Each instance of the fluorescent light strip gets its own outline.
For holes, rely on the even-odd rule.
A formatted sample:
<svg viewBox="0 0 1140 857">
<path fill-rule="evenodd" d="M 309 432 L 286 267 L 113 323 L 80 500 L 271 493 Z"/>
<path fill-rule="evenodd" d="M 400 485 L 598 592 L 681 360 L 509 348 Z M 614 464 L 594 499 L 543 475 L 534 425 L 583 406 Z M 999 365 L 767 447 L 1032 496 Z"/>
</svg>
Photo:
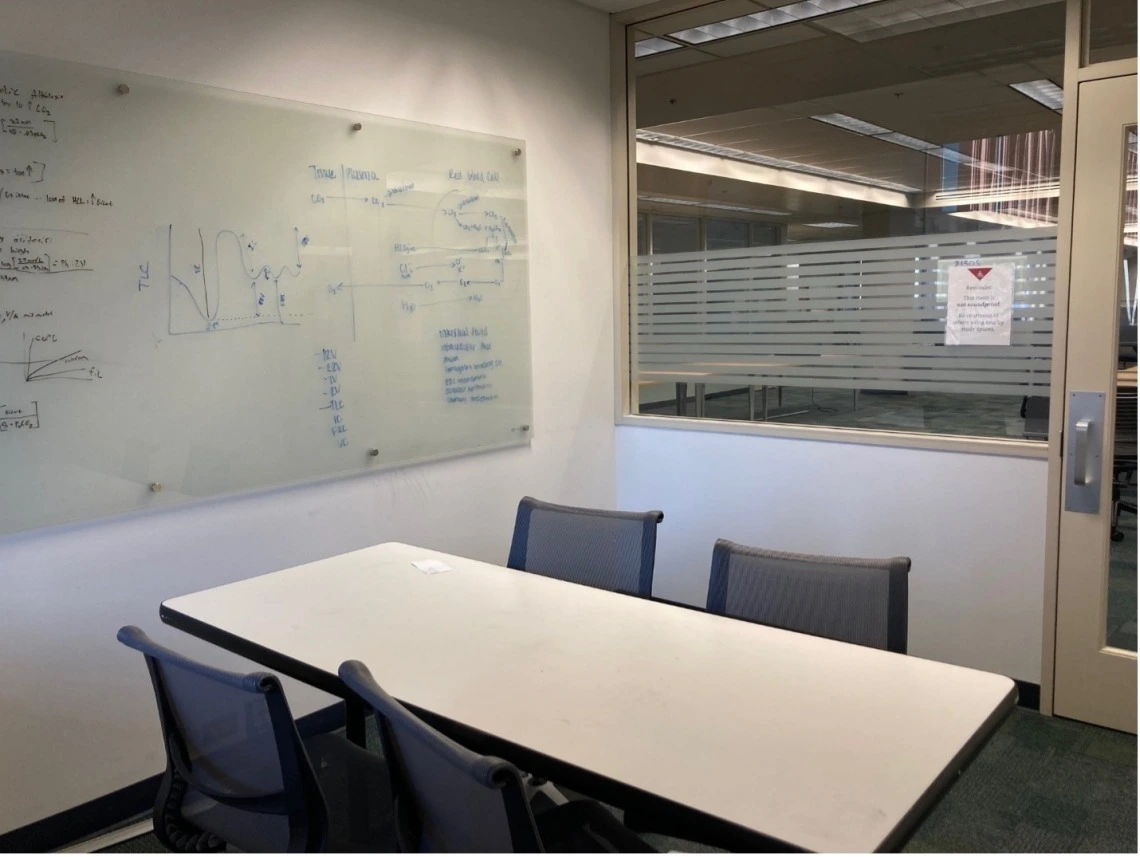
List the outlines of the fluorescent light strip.
<svg viewBox="0 0 1140 857">
<path fill-rule="evenodd" d="M 858 224 L 834 221 L 824 221 L 826 222 L 809 223 L 803 224 L 808 227 L 829 229 L 844 228 L 849 228 L 856 227 Z"/>
<path fill-rule="evenodd" d="M 822 168 L 758 154 L 723 146 L 705 143 L 688 138 L 662 134 L 646 130 L 638 130 L 636 135 L 638 140 L 699 152 L 719 157 L 827 178 L 840 180 L 856 184 L 904 193 L 917 193 L 920 189 L 910 186 Z"/>
<path fill-rule="evenodd" d="M 640 58 L 670 51 L 682 48 L 683 46 L 669 40 L 657 37 L 645 39 L 635 42 L 635 58 Z"/>
<path fill-rule="evenodd" d="M 1032 228 L 1048 226 L 1056 226 L 1056 221 L 992 211 L 970 211 L 950 212 L 951 216 L 1012 227 L 1023 228 Z"/>
<path fill-rule="evenodd" d="M 861 135 L 891 143 L 902 147 L 921 152 L 949 161 L 993 172 L 1001 172 L 1003 168 L 999 166 L 982 162 L 954 150 L 878 126 L 872 123 L 840 113 L 831 113 L 811 116 L 811 119 Z"/>
<path fill-rule="evenodd" d="M 1010 84 L 1010 88 L 1046 107 L 1057 112 L 1061 112 L 1063 104 L 1063 90 L 1049 79 L 1041 79 L 1032 81 Z"/>
<path fill-rule="evenodd" d="M 1060 197 L 1060 182 L 1055 180 L 1049 182 L 1030 184 L 1017 184 L 1004 187 L 940 191 L 933 194 L 932 198 L 935 203 L 944 206 L 1001 202 L 1030 199 Z"/>
<path fill-rule="evenodd" d="M 840 113 L 830 113 L 812 116 L 814 120 L 862 135 L 869 136 L 892 133 L 889 129 Z"/>
<path fill-rule="evenodd" d="M 695 45 L 702 44 L 769 28 L 794 23 L 841 11 L 879 3 L 884 0 L 802 0 L 779 7 L 669 33 L 670 37 Z"/>
<path fill-rule="evenodd" d="M 746 206 L 669 197 L 639 194 L 638 199 L 642 201 L 663 204 L 699 207 L 711 209 L 750 213 L 771 216 L 788 216 L 790 212 L 766 209 Z"/>
</svg>

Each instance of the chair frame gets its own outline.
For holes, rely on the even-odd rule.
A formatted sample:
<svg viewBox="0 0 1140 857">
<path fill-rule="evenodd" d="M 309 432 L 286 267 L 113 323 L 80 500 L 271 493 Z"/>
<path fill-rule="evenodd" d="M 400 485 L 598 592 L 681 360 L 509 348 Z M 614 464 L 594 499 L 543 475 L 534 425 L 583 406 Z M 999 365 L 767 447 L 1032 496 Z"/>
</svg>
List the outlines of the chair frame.
<svg viewBox="0 0 1140 857">
<path fill-rule="evenodd" d="M 381 688 L 365 664 L 356 660 L 348 660 L 339 667 L 338 675 L 351 691 L 375 712 L 384 754 L 389 761 L 393 795 L 395 799 L 397 835 L 401 850 L 407 852 L 419 852 L 423 835 L 421 818 L 401 751 L 391 731 L 390 717 L 404 718 L 412 727 L 426 732 L 438 739 L 438 750 L 459 772 L 477 770 L 477 778 L 485 786 L 502 790 L 507 821 L 513 851 L 530 853 L 544 850 L 519 770 L 512 764 L 498 757 L 481 755 L 457 743 L 419 718 Z"/>
<path fill-rule="evenodd" d="M 156 797 L 152 815 L 156 836 L 163 845 L 173 851 L 224 851 L 226 843 L 216 835 L 193 828 L 183 820 L 179 810 L 186 791 L 191 788 L 220 804 L 244 811 L 287 816 L 289 828 L 287 851 L 322 851 L 328 841 L 328 812 L 320 786 L 298 731 L 279 679 L 270 673 L 258 672 L 243 675 L 209 667 L 158 644 L 137 627 L 127 625 L 118 632 L 119 641 L 144 654 L 156 698 L 167 758 L 167 766 Z M 199 782 L 192 772 L 185 742 L 161 672 L 160 662 L 165 662 L 242 691 L 264 695 L 281 767 L 282 791 L 240 798 L 221 794 Z"/>
<path fill-rule="evenodd" d="M 708 612 L 727 616 L 726 609 L 730 560 L 736 554 L 768 559 L 803 562 L 847 568 L 865 568 L 879 570 L 888 574 L 887 651 L 903 654 L 907 654 L 908 618 L 908 577 L 911 566 L 910 557 L 894 557 L 883 559 L 851 558 L 835 556 L 813 555 L 769 550 L 747 546 L 719 538 L 714 546 L 706 606 Z M 744 618 L 757 624 L 764 623 Z M 728 617 L 738 619 L 743 617 Z"/>
<path fill-rule="evenodd" d="M 596 509 L 555 504 L 538 500 L 530 496 L 524 496 L 519 503 L 514 530 L 506 567 L 516 570 L 527 571 L 526 562 L 531 513 L 536 509 L 559 513 L 642 521 L 641 565 L 638 576 L 638 590 L 630 594 L 651 597 L 655 562 L 656 526 L 664 520 L 663 511 L 631 512 Z"/>
</svg>

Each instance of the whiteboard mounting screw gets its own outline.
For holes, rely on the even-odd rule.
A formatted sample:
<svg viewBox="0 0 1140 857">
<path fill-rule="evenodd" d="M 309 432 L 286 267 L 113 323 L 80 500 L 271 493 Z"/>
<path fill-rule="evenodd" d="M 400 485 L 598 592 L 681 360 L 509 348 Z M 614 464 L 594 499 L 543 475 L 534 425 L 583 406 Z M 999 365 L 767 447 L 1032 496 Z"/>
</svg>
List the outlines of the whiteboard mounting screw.
<svg viewBox="0 0 1140 857">
<path fill-rule="evenodd" d="M 358 122 L 351 125 L 351 130 L 356 131 L 361 131 L 363 127 L 362 123 Z"/>
<path fill-rule="evenodd" d="M 368 450 L 368 455 L 371 457 L 379 457 L 379 450 L 376 448 L 372 448 Z"/>
<path fill-rule="evenodd" d="M 162 491 L 163 485 L 159 482 L 152 482 L 149 487 L 150 491 L 154 493 L 158 493 Z"/>
<path fill-rule="evenodd" d="M 131 91 L 127 84 L 119 84 L 116 88 L 116 93 L 123 95 L 127 94 Z"/>
<path fill-rule="evenodd" d="M 513 151 L 513 155 L 516 157 L 521 156 L 522 152 L 522 148 L 515 148 Z"/>
</svg>

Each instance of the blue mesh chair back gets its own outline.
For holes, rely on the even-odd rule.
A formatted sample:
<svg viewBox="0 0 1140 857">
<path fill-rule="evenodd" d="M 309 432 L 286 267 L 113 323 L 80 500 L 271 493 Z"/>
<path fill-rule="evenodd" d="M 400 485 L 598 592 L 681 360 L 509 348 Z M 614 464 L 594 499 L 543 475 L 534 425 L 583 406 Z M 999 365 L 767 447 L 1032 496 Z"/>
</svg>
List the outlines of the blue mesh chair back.
<svg viewBox="0 0 1140 857">
<path fill-rule="evenodd" d="M 166 749 L 168 765 L 155 807 L 155 833 L 167 848 L 178 851 L 217 851 L 229 845 L 245 851 L 289 851 L 320 850 L 325 844 L 328 821 L 324 799 L 277 677 L 267 673 L 236 674 L 206 666 L 159 645 L 138 628 L 129 625 L 118 632 L 118 640 L 145 655 L 155 692 Z"/>
<path fill-rule="evenodd" d="M 505 852 L 541 850 L 539 837 L 518 769 L 504 760 L 478 755 L 424 723 L 379 686 L 365 665 L 358 661 L 347 661 L 340 667 L 339 676 L 348 687 L 376 711 L 385 755 L 392 771 L 397 810 L 397 826 L 401 850 L 443 852 Z"/>
<path fill-rule="evenodd" d="M 708 611 L 785 629 L 905 654 L 907 643 L 909 558 L 865 559 L 797 554 L 763 550 L 719 539 L 715 544 L 706 606 Z"/>
<path fill-rule="evenodd" d="M 663 512 L 652 511 L 640 513 L 599 510 L 550 504 L 526 496 L 520 501 L 507 567 L 608 590 L 648 596 L 652 594 L 657 525 L 663 520 Z"/>
</svg>

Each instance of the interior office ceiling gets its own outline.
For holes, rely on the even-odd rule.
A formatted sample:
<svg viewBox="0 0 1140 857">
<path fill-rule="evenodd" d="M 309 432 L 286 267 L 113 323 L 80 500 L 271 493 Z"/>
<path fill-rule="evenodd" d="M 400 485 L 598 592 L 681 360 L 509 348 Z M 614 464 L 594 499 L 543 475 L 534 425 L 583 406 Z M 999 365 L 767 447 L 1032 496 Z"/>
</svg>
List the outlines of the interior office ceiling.
<svg viewBox="0 0 1140 857">
<path fill-rule="evenodd" d="M 623 12 L 641 6 L 646 5 L 647 0 L 577 0 L 582 4 L 610 13 Z"/>
<path fill-rule="evenodd" d="M 1012 89 L 1009 84 L 1037 80 L 1063 81 L 1064 0 L 887 0 L 864 7 L 636 59 L 638 128 L 896 184 L 923 188 L 945 162 L 923 153 L 816 121 L 812 117 L 837 112 L 940 146 L 1024 132 L 1060 129 L 1060 114 Z M 789 0 L 722 0 L 716 3 L 637 24 L 637 37 L 665 37 L 699 25 L 786 4 Z"/>
</svg>

